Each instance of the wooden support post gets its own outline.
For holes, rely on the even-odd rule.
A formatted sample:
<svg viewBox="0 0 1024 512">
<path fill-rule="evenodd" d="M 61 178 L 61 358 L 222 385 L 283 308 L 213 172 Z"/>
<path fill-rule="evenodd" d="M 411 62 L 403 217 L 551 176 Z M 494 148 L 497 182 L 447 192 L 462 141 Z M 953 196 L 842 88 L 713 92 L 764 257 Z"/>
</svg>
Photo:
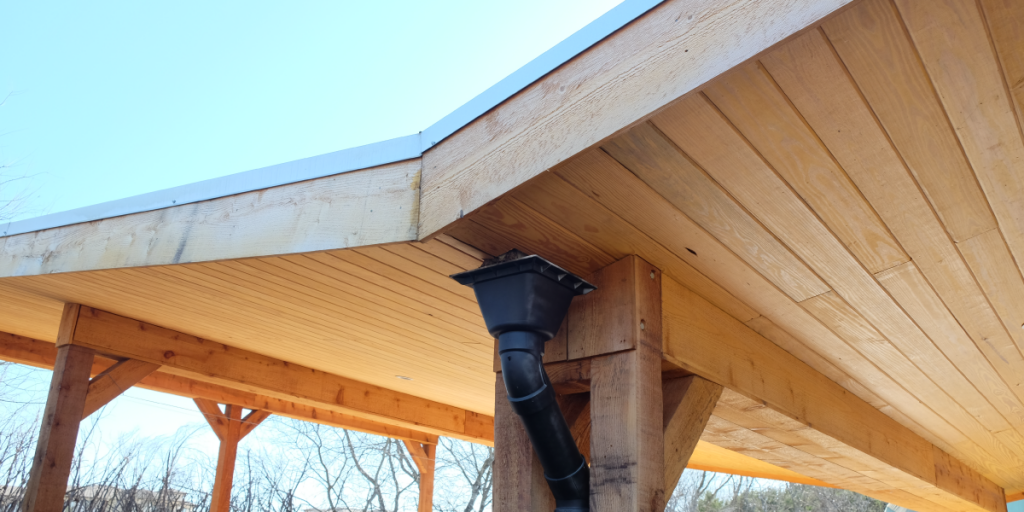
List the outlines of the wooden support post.
<svg viewBox="0 0 1024 512">
<path fill-rule="evenodd" d="M 419 495 L 418 512 L 431 512 L 433 509 L 433 494 L 435 471 L 435 462 L 437 443 L 437 437 L 433 438 L 434 443 L 422 443 L 406 440 L 404 443 L 418 469 L 420 474 L 419 483 Z"/>
<path fill-rule="evenodd" d="M 595 358 L 592 362 L 591 416 L 591 511 L 596 512 L 660 512 L 665 507 L 664 478 L 664 449 L 661 376 L 661 351 L 642 342 L 636 349 Z"/>
<path fill-rule="evenodd" d="M 661 272 L 641 259 L 631 255 L 586 277 L 599 288 L 596 292 L 574 299 L 563 327 L 568 360 L 544 364 L 559 398 L 559 404 L 581 451 L 590 464 L 591 484 L 591 510 L 595 512 L 660 512 L 664 507 L 665 453 L 662 387 Z M 502 378 L 498 372 L 496 385 L 495 422 L 494 512 L 523 511 L 550 512 L 554 507 L 554 501 L 525 431 L 508 403 Z"/>
<path fill-rule="evenodd" d="M 42 421 L 36 452 L 25 493 L 23 503 L 23 512 L 60 512 L 64 507 L 64 500 L 80 423 L 82 418 L 89 386 L 89 379 L 94 354 L 92 349 L 59 343 L 71 339 L 77 323 L 79 304 L 66 304 L 58 333 L 58 348 L 56 361 Z"/>
<path fill-rule="evenodd" d="M 214 486 L 211 495 L 210 512 L 229 512 L 234 469 L 236 461 L 238 442 L 271 414 L 265 411 L 252 411 L 243 418 L 241 414 L 243 407 L 236 405 L 226 404 L 223 413 L 218 404 L 212 401 L 198 398 L 194 400 L 220 441 Z"/>
<path fill-rule="evenodd" d="M 664 475 L 666 501 L 670 498 L 678 483 L 723 391 L 722 386 L 696 376 L 664 380 L 662 384 L 663 396 L 663 420 L 665 477 Z"/>
</svg>

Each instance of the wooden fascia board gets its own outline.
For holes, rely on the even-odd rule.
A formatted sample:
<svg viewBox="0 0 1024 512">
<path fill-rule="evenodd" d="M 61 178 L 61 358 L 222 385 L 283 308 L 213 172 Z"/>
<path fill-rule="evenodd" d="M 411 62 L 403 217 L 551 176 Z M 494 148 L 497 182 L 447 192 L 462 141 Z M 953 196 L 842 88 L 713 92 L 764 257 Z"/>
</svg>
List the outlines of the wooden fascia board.
<svg viewBox="0 0 1024 512">
<path fill-rule="evenodd" d="M 419 219 L 419 239 L 424 240 L 515 187 L 639 121 L 737 65 L 757 55 L 850 3 L 853 0 L 668 0 L 585 51 L 424 153 L 421 209 Z"/>
<path fill-rule="evenodd" d="M 158 370 L 141 380 L 135 387 L 166 393 L 193 399 L 198 398 L 220 403 L 228 403 L 250 409 L 267 411 L 279 416 L 377 435 L 428 444 L 436 442 L 438 436 L 406 427 L 379 422 L 323 408 L 319 408 L 290 401 L 170 374 Z M 56 346 L 52 343 L 0 332 L 0 359 L 7 361 L 49 370 L 53 369 L 57 353 Z M 118 361 L 96 355 L 91 374 L 97 376 L 112 366 Z M 472 442 L 489 445 L 493 445 L 493 430 L 481 429 L 478 438 L 463 438 Z M 494 421 L 489 416 L 479 420 L 485 423 Z"/>
<path fill-rule="evenodd" d="M 667 361 L 759 403 L 878 462 L 880 466 L 896 469 L 917 486 L 930 489 L 947 500 L 958 501 L 967 509 L 977 507 L 995 512 L 1005 512 L 1005 493 L 998 485 L 961 463 L 956 465 L 957 478 L 950 478 L 947 469 L 954 458 L 809 366 L 726 313 L 668 277 L 663 277 L 663 302 L 664 356 Z"/>
<path fill-rule="evenodd" d="M 310 252 L 416 240 L 421 160 L 417 158 L 396 163 L 177 206 L 31 232 L 0 238 L 0 278 L 93 270 L 187 263 Z"/>
</svg>

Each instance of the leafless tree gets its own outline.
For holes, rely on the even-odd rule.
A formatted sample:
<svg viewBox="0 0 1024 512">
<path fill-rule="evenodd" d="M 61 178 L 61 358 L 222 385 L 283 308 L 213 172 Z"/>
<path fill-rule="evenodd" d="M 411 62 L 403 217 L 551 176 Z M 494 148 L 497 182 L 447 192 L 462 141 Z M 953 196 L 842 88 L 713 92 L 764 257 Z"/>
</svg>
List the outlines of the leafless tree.
<svg viewBox="0 0 1024 512">
<path fill-rule="evenodd" d="M 447 438 L 441 438 L 437 453 L 436 480 L 445 482 L 444 486 L 435 486 L 434 509 L 439 512 L 482 512 L 488 508 L 492 501 L 494 451 L 492 447 L 484 446 Z"/>
</svg>

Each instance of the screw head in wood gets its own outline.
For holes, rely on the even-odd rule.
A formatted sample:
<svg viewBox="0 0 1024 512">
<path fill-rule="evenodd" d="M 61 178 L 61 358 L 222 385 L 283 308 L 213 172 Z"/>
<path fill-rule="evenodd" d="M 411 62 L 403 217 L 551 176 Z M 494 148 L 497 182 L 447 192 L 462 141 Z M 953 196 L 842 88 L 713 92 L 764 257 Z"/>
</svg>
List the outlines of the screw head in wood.
<svg viewBox="0 0 1024 512">
<path fill-rule="evenodd" d="M 642 320 L 641 319 L 640 326 L 641 330 L 645 330 L 645 322 Z"/>
<path fill-rule="evenodd" d="M 655 279 L 655 272 L 653 271 L 650 272 L 650 277 L 652 280 Z"/>
</svg>

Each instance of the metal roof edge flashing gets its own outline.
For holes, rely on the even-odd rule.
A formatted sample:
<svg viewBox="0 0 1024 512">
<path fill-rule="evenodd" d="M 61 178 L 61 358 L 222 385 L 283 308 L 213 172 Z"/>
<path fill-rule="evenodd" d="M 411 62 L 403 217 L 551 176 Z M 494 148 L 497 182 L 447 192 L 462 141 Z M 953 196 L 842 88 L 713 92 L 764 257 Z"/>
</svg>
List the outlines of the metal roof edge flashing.
<svg viewBox="0 0 1024 512">
<path fill-rule="evenodd" d="M 223 197 L 374 167 L 420 157 L 420 134 L 406 136 L 256 169 L 71 210 L 18 221 L 1 224 L 0 237 L 9 236 L 69 225 L 178 206 Z"/>
<path fill-rule="evenodd" d="M 443 118 L 420 133 L 243 172 L 66 211 L 0 224 L 0 238 L 25 233 L 183 205 L 388 164 L 419 157 L 427 150 L 499 105 L 511 97 L 663 2 L 665 0 L 626 0 L 621 3 Z"/>
</svg>

